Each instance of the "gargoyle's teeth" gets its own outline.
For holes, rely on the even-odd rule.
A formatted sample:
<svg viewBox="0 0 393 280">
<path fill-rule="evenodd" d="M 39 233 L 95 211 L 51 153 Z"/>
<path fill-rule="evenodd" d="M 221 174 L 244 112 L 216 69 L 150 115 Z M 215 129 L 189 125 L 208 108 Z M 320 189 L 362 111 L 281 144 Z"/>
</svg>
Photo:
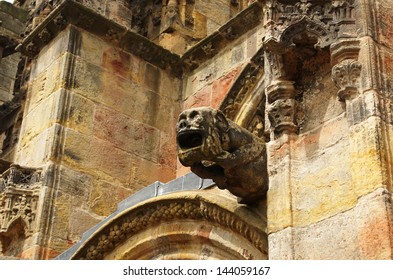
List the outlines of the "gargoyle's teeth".
<svg viewBox="0 0 393 280">
<path fill-rule="evenodd" d="M 201 146 L 203 142 L 203 138 L 200 132 L 198 131 L 188 131 L 178 135 L 177 140 L 179 145 L 181 149 L 188 149 L 197 147 Z"/>
</svg>

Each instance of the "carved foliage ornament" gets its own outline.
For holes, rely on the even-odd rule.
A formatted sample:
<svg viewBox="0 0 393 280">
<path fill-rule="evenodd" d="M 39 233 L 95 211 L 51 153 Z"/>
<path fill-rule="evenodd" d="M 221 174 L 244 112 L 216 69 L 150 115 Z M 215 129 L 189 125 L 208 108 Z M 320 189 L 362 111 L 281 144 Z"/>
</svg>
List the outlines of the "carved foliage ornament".
<svg viewBox="0 0 393 280">
<path fill-rule="evenodd" d="M 202 178 L 209 178 L 213 180 L 219 188 L 228 190 L 239 198 L 239 202 L 248 204 L 256 202 L 266 195 L 268 183 L 265 142 L 247 130 L 227 119 L 221 111 L 207 107 L 193 108 L 185 111 L 180 114 L 177 126 L 177 138 L 178 154 L 180 162 L 186 166 L 190 166 L 192 171 Z"/>
<path fill-rule="evenodd" d="M 196 199 L 186 199 L 178 200 L 174 200 L 162 201 L 159 203 L 138 209 L 124 215 L 100 231 L 85 244 L 80 250 L 76 252 L 72 259 L 102 259 L 117 246 L 133 235 L 155 225 L 165 222 L 188 219 L 209 221 L 223 227 L 228 228 L 242 235 L 261 252 L 266 253 L 266 243 L 265 234 L 259 230 L 247 224 L 242 220 L 233 214 L 219 207 L 204 201 Z"/>
<path fill-rule="evenodd" d="M 340 101 L 344 101 L 351 98 L 358 93 L 359 82 L 362 66 L 358 61 L 351 59 L 346 59 L 332 68 L 332 78 L 336 85 L 336 86 L 340 88 L 338 92 L 338 96 Z"/>
</svg>

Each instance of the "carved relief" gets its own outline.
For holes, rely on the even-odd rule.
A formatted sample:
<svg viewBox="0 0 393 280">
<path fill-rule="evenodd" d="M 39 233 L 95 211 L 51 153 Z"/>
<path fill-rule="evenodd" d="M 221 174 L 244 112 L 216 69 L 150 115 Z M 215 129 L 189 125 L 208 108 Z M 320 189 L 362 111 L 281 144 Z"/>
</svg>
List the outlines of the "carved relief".
<svg viewBox="0 0 393 280">
<path fill-rule="evenodd" d="M 239 198 L 239 203 L 252 203 L 257 201 L 266 194 L 268 186 L 268 180 L 266 168 L 266 151 L 265 142 L 248 131 L 227 119 L 221 111 L 206 107 L 188 109 L 180 114 L 177 126 L 177 136 L 178 154 L 180 162 L 186 166 L 190 166 L 192 171 L 200 177 L 213 179 L 219 188 L 228 190 Z"/>
<path fill-rule="evenodd" d="M 253 101 L 254 105 L 251 113 L 254 114 L 259 110 L 258 106 L 264 99 L 264 95 L 263 90 L 257 92 L 253 92 L 257 82 L 263 80 L 264 68 L 264 50 L 262 49 L 252 58 L 250 63 L 246 66 L 233 85 L 229 91 L 226 98 L 222 103 L 220 107 L 226 117 L 234 121 L 236 120 L 237 114 L 242 110 L 240 110 L 250 95 L 254 94 L 254 97 L 260 97 L 255 101 Z M 241 125 L 245 127 L 250 126 L 250 122 L 244 124 Z M 254 116 L 250 116 L 248 118 L 251 122 Z"/>
<path fill-rule="evenodd" d="M 34 42 L 30 42 L 30 43 L 26 45 L 26 54 L 30 57 L 35 57 L 39 52 L 39 48 Z"/>
<path fill-rule="evenodd" d="M 25 231 L 26 236 L 30 235 L 33 231 L 36 215 L 39 193 L 41 177 L 41 170 L 23 168 L 17 165 L 11 165 L 10 169 L 1 175 L 0 176 L 0 232 L 7 232 L 10 226 L 18 219 L 22 219 L 25 223 L 26 226 Z"/>
<path fill-rule="evenodd" d="M 291 133 L 297 131 L 296 118 L 297 106 L 297 102 L 293 99 L 279 99 L 274 102 L 268 106 L 268 115 L 271 127 L 274 129 L 275 133 L 279 134 L 283 132 Z"/>
<path fill-rule="evenodd" d="M 293 85 L 294 81 L 299 86 L 294 70 L 288 67 L 300 59 L 293 52 L 300 42 L 299 48 L 304 45 L 314 46 L 314 48 L 324 48 L 330 46 L 338 40 L 347 40 L 354 28 L 354 1 L 350 0 L 337 1 L 319 0 L 309 0 L 289 1 L 273 0 L 268 2 L 265 17 L 265 25 L 267 32 L 264 43 L 268 65 L 267 70 L 267 79 L 269 83 L 267 87 L 268 105 L 267 111 L 272 131 L 277 135 L 281 133 L 297 133 L 298 102 L 296 98 L 297 93 Z M 332 47 L 332 60 L 337 61 L 342 55 L 341 48 L 344 44 Z M 349 92 L 351 86 L 346 86 L 339 91 L 340 99 L 344 91 Z"/>
<path fill-rule="evenodd" d="M 332 12 L 335 20 L 337 21 L 347 19 L 353 19 L 354 17 L 354 6 L 355 0 L 333 0 L 330 12 Z"/>
<path fill-rule="evenodd" d="M 358 61 L 351 59 L 346 59 L 332 68 L 332 78 L 336 85 L 336 86 L 340 88 L 338 92 L 338 96 L 340 101 L 344 101 L 350 99 L 358 93 L 359 82 L 362 66 Z"/>
<path fill-rule="evenodd" d="M 271 1 L 267 3 L 266 18 L 266 27 L 268 32 L 265 41 L 267 45 L 274 44 L 274 42 L 288 46 L 292 43 L 291 41 L 296 35 L 305 31 L 318 37 L 318 41 L 317 46 L 322 48 L 331 44 L 337 36 L 337 32 L 336 23 L 337 17 L 333 17 L 334 6 L 331 1 L 324 1 L 302 0 L 297 2 L 294 4 L 289 4 L 285 1 Z"/>
<path fill-rule="evenodd" d="M 42 42 L 46 43 L 49 42 L 52 37 L 50 33 L 47 29 L 43 29 L 38 35 L 38 36 L 42 41 Z"/>
<path fill-rule="evenodd" d="M 54 20 L 55 25 L 60 29 L 62 29 L 66 27 L 67 23 L 67 21 L 63 15 L 59 14 Z"/>
<path fill-rule="evenodd" d="M 176 20 L 177 17 L 179 17 L 179 4 L 177 0 L 168 0 L 167 6 L 166 7 L 165 14 L 168 20 L 172 21 Z"/>
<path fill-rule="evenodd" d="M 261 252 L 266 253 L 266 241 L 265 234 L 261 231 L 249 225 L 232 213 L 208 202 L 198 199 L 186 199 L 178 200 L 173 200 L 163 201 L 158 204 L 140 208 L 130 212 L 117 219 L 107 226 L 85 244 L 74 255 L 71 259 L 102 259 L 116 247 L 135 234 L 155 225 L 165 222 L 188 219 L 209 221 L 221 227 L 228 228 L 235 232 L 240 234 Z"/>
<path fill-rule="evenodd" d="M 277 80 L 267 87 L 267 92 L 268 106 L 267 110 L 271 128 L 272 128 L 276 135 L 279 135 L 284 132 L 287 133 L 293 133 L 297 132 L 297 113 L 298 103 L 295 99 L 296 95 L 296 91 L 294 87 L 293 82 L 284 80 Z"/>
</svg>

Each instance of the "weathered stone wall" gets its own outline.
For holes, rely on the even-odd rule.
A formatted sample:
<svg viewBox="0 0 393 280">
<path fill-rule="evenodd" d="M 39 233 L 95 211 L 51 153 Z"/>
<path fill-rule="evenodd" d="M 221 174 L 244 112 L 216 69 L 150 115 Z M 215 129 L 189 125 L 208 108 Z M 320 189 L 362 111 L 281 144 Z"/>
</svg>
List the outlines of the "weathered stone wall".
<svg viewBox="0 0 393 280">
<path fill-rule="evenodd" d="M 0 73 L 0 104 L 13 98 L 13 88 L 17 69 L 20 58 L 20 54 L 15 54 L 16 40 L 24 28 L 24 22 L 27 18 L 27 14 L 22 10 L 15 7 L 10 3 L 4 1 L 0 1 Z"/>
<path fill-rule="evenodd" d="M 251 9 L 229 24 L 221 26 L 237 12 L 229 1 L 195 1 L 195 13 L 207 20 L 208 37 L 188 50 L 182 45 L 181 56 L 174 55 L 116 25 L 96 31 L 91 22 L 105 22 L 95 18 L 89 23 L 73 17 L 75 10 L 87 12 L 74 2 L 45 29 L 39 29 L 39 39 L 26 39 L 21 49 L 33 56 L 32 67 L 20 141 L 15 161 L 20 164 L 35 167 L 43 166 L 45 177 L 42 188 L 37 232 L 25 243 L 22 258 L 51 258 L 78 240 L 83 232 L 114 211 L 118 202 L 156 180 L 165 182 L 189 171 L 176 163 L 174 125 L 181 109 L 203 106 L 220 107 L 228 94 L 236 94 L 236 87 L 241 92 L 236 109 L 243 112 L 260 90 L 267 96 L 255 103 L 262 112 L 266 133 L 258 136 L 266 138 L 268 151 L 269 188 L 266 207 L 264 200 L 253 209 L 266 215 L 270 259 L 391 259 L 393 247 L 393 211 L 392 202 L 393 158 L 392 148 L 393 126 L 392 76 L 393 46 L 391 30 L 393 4 L 388 0 L 340 1 L 328 9 L 329 1 L 290 1 L 288 10 L 264 9 L 264 1 L 257 1 Z M 120 22 L 127 18 L 115 9 L 123 10 L 121 1 L 92 1 L 93 8 Z M 50 43 L 44 42 L 46 32 L 66 27 Z M 274 30 L 274 13 L 287 20 Z M 264 71 L 246 72 L 248 66 L 263 67 Z M 314 14 L 313 5 L 321 5 L 322 13 Z M 257 54 L 261 54 L 260 61 L 251 63 Z M 167 74 L 170 70 L 184 81 Z M 248 29 L 244 27 L 244 22 L 253 22 Z M 326 22 L 336 26 L 326 30 Z M 303 20 L 292 16 L 297 11 Z M 107 8 L 110 3 L 121 6 Z M 230 194 L 216 190 L 228 198 Z M 323 24 L 317 19 L 325 16 Z M 246 0 L 238 3 L 246 6 Z"/>
<path fill-rule="evenodd" d="M 295 112 L 296 132 L 277 136 L 274 132 L 269 143 L 269 172 L 270 188 L 268 196 L 269 257 L 275 259 L 390 259 L 392 250 L 392 216 L 391 193 L 392 188 L 391 117 L 391 58 L 391 41 L 389 34 L 391 4 L 386 1 L 358 1 L 355 6 L 356 26 L 342 26 L 339 35 L 348 47 L 351 58 L 356 56 L 361 66 L 357 93 L 349 98 L 338 97 L 338 85 L 332 77 L 332 66 L 346 58 L 335 56 L 336 46 L 331 48 L 313 49 L 313 38 L 302 38 L 302 47 L 295 47 L 284 53 L 282 64 L 265 64 L 266 69 L 283 67 L 286 74 L 283 78 L 293 80 L 296 93 L 295 99 L 297 106 Z M 231 64 L 232 58 L 243 51 L 237 52 L 242 44 L 239 40 L 192 72 L 185 83 L 184 108 L 203 106 L 218 106 L 247 61 L 246 56 L 236 64 Z M 356 77 L 356 64 L 348 65 L 348 77 Z M 179 166 L 178 174 L 183 174 L 186 170 Z M 355 32 L 354 45 L 349 39 Z M 221 85 L 222 80 L 228 82 L 226 87 Z M 358 48 L 358 53 L 350 53 Z M 346 45 L 340 51 L 345 52 Z M 322 243 L 327 244 L 321 249 Z"/>
<path fill-rule="evenodd" d="M 357 17 L 357 39 L 359 43 L 358 65 L 352 60 L 342 61 L 340 66 L 359 88 L 350 96 L 338 100 L 327 70 L 319 76 L 325 67 L 321 64 L 321 68 L 312 75 L 314 81 L 309 90 L 302 88 L 303 97 L 300 101 L 300 112 L 299 135 L 283 137 L 269 143 L 271 149 L 270 168 L 271 175 L 268 207 L 270 259 L 392 259 L 391 152 L 390 106 L 391 102 L 389 80 L 382 78 L 389 75 L 390 70 L 381 63 L 386 53 L 390 53 L 390 42 L 380 34 L 387 34 L 383 29 L 392 17 L 381 11 L 382 18 L 377 20 L 379 13 L 378 7 L 387 11 L 391 10 L 391 4 L 386 1 L 357 1 L 355 12 Z M 361 67 L 357 84 L 356 80 L 356 67 Z M 345 31 L 349 33 L 356 31 L 354 27 Z"/>
<path fill-rule="evenodd" d="M 13 96 L 13 88 L 15 80 L 17 69 L 18 64 L 20 59 L 20 54 L 16 53 L 16 54 L 11 55 L 1 59 L 0 64 L 1 65 L 0 70 L 0 104 L 5 102 L 11 100 Z"/>
<path fill-rule="evenodd" d="M 43 212 L 41 219 L 49 219 L 51 224 L 49 246 L 53 253 L 47 253 L 47 257 L 54 256 L 79 239 L 82 233 L 115 210 L 117 203 L 143 187 L 157 180 L 165 182 L 175 177 L 176 152 L 175 154 L 174 128 L 179 109 L 175 102 L 178 98 L 179 82 L 159 68 L 115 47 L 99 38 L 80 29 L 70 26 L 44 48 L 33 63 L 18 155 L 15 161 L 23 165 L 32 166 L 53 165 L 55 172 L 47 176 L 53 177 L 53 184 L 47 187 L 54 188 L 52 217 Z"/>
<path fill-rule="evenodd" d="M 203 0 L 195 0 L 195 11 L 204 17 L 206 21 L 207 34 L 209 35 L 211 34 L 223 25 L 230 19 L 232 18 L 239 12 L 246 8 L 252 1 L 242 0 L 238 1 L 224 0 L 213 1 Z"/>
</svg>

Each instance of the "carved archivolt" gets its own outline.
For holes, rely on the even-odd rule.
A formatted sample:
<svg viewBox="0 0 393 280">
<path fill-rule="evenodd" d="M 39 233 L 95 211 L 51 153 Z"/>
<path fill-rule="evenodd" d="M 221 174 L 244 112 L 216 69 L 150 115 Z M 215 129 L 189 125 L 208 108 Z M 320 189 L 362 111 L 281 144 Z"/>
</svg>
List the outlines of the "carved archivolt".
<svg viewBox="0 0 393 280">
<path fill-rule="evenodd" d="M 241 73 L 230 89 L 226 97 L 220 105 L 220 110 L 224 113 L 226 117 L 232 120 L 239 125 L 247 129 L 259 137 L 263 138 L 264 134 L 264 110 L 265 106 L 264 77 L 264 50 L 262 47 L 254 56 L 248 65 L 247 64 Z"/>
<path fill-rule="evenodd" d="M 242 236 L 257 250 L 262 254 L 267 255 L 267 237 L 262 227 L 258 228 L 256 223 L 252 225 L 243 217 L 208 200 L 202 197 L 196 192 L 185 192 L 180 195 L 177 194 L 156 198 L 150 201 L 144 202 L 142 205 L 129 209 L 115 217 L 98 230 L 86 241 L 80 246 L 77 252 L 73 255 L 72 259 L 104 259 L 109 254 L 133 236 L 143 231 L 161 224 L 175 223 L 186 220 L 199 221 L 204 221 L 216 227 L 227 229 Z M 244 209 L 237 212 L 246 211 Z M 259 224 L 263 224 L 262 220 Z"/>
</svg>

